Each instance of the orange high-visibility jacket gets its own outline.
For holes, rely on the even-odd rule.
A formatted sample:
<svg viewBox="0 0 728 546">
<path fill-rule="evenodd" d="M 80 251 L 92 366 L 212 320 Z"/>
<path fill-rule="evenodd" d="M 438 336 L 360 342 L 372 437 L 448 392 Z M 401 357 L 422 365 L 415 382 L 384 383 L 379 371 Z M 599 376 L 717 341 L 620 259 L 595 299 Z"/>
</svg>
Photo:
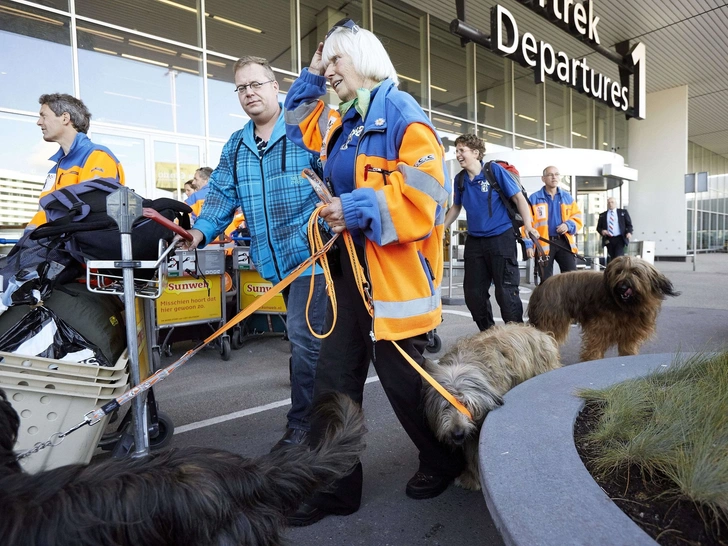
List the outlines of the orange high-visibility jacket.
<svg viewBox="0 0 728 546">
<path fill-rule="evenodd" d="M 412 97 L 398 90 L 392 81 L 386 79 L 377 89 L 371 100 L 357 148 L 353 192 L 339 196 L 344 207 L 353 207 L 360 231 L 365 237 L 366 268 L 369 274 L 374 309 L 373 334 L 377 340 L 399 340 L 425 333 L 441 323 L 441 285 L 443 273 L 443 234 L 444 208 L 451 188 L 444 164 L 444 150 L 431 123 Z M 310 73 L 304 69 L 287 96 L 285 106 L 288 137 L 299 145 L 320 155 L 322 162 L 327 161 L 329 142 L 334 142 L 342 126 L 339 112 L 328 107 L 319 97 L 325 95 L 325 78 Z"/>
<path fill-rule="evenodd" d="M 109 178 L 117 180 L 123 185 L 125 181 L 122 167 L 118 160 L 108 148 L 95 144 L 83 133 L 78 133 L 67 154 L 64 155 L 62 148 L 49 159 L 56 164 L 48 173 L 44 187 L 41 192 L 39 199 L 58 189 L 97 178 Z M 47 222 L 44 210 L 39 210 L 30 221 L 27 228 L 33 229 Z"/>
</svg>

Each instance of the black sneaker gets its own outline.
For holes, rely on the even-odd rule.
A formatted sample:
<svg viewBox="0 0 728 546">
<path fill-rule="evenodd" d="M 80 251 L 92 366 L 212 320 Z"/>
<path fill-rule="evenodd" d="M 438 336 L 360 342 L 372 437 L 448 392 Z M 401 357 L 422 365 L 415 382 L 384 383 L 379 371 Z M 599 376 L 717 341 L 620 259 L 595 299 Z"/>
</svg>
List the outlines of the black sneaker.
<svg viewBox="0 0 728 546">
<path fill-rule="evenodd" d="M 419 500 L 432 498 L 436 497 L 445 491 L 454 478 L 438 475 L 429 475 L 418 471 L 408 482 L 406 488 L 406 495 L 411 498 Z"/>
</svg>

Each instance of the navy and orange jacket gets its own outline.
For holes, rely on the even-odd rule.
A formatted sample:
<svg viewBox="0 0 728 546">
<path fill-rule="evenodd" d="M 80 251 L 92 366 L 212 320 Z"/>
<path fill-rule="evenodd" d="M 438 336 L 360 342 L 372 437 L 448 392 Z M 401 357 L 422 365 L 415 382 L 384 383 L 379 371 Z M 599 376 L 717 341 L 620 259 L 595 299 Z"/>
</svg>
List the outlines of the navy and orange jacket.
<svg viewBox="0 0 728 546">
<path fill-rule="evenodd" d="M 366 259 L 374 308 L 373 333 L 377 340 L 400 340 L 430 331 L 441 323 L 441 285 L 443 273 L 443 233 L 444 207 L 451 189 L 444 162 L 444 150 L 434 128 L 415 100 L 409 95 L 398 90 L 392 81 L 384 80 L 373 96 L 363 123 L 364 128 L 359 139 L 354 170 L 354 191 L 340 195 L 349 231 L 364 235 Z M 325 78 L 304 70 L 288 92 L 285 104 L 288 137 L 299 145 L 320 155 L 327 176 L 325 161 L 341 129 L 341 117 L 338 111 L 330 108 L 320 98 L 326 93 Z M 349 225 L 351 217 L 356 219 L 357 226 Z"/>
<path fill-rule="evenodd" d="M 189 205 L 192 209 L 191 219 L 193 223 L 196 221 L 200 214 L 206 198 L 209 191 L 209 183 L 204 186 L 187 197 L 185 203 Z"/>
<path fill-rule="evenodd" d="M 566 223 L 568 230 L 565 235 L 570 245 L 572 254 L 578 253 L 578 249 L 575 242 L 575 234 L 583 227 L 583 217 L 582 212 L 573 197 L 570 193 L 557 188 L 559 194 L 561 199 L 561 222 Z M 541 237 L 540 245 L 543 249 L 545 254 L 549 254 L 550 246 L 547 242 L 549 239 L 549 227 L 548 223 L 549 215 L 548 200 L 545 193 L 545 188 L 542 189 L 530 195 L 529 200 L 532 206 L 533 216 L 533 227 L 538 230 Z M 522 234 L 527 248 L 531 248 L 533 244 L 521 227 Z"/>
<path fill-rule="evenodd" d="M 111 151 L 106 147 L 93 143 L 85 133 L 77 133 L 68 153 L 64 155 L 62 148 L 49 159 L 55 163 L 54 167 L 48 173 L 45 184 L 39 197 L 40 198 L 58 189 L 97 178 L 112 178 L 124 185 L 124 174 L 121 164 Z M 26 229 L 33 229 L 46 222 L 46 216 L 44 210 L 39 210 L 30 221 Z"/>
</svg>

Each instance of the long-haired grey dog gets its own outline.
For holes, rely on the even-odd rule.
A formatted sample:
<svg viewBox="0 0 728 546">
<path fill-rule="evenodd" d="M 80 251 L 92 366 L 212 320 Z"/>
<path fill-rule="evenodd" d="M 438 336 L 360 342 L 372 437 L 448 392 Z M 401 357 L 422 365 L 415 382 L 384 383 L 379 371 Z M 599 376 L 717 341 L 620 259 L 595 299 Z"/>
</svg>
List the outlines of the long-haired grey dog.
<svg viewBox="0 0 728 546">
<path fill-rule="evenodd" d="M 502 404 L 502 398 L 508 390 L 531 377 L 561 367 L 556 341 L 550 336 L 529 325 L 510 323 L 502 326 L 496 326 L 472 336 L 460 338 L 443 356 L 437 363 L 429 361 L 426 370 L 449 392 L 469 410 L 473 419 L 468 419 L 433 388 L 427 385 L 425 389 L 425 411 L 431 428 L 442 442 L 465 449 L 466 468 L 454 483 L 466 489 L 480 490 L 478 455 L 479 432 L 488 412 Z"/>
<path fill-rule="evenodd" d="M 235 545 L 269 546 L 283 544 L 279 533 L 285 524 L 285 516 L 297 508 L 306 497 L 349 472 L 363 451 L 363 417 L 360 407 L 343 395 L 333 395 L 317 408 L 317 415 L 330 424 L 320 444 L 311 450 L 306 446 L 292 445 L 255 459 L 247 459 L 229 452 L 205 448 L 180 448 L 157 452 L 140 459 L 110 460 L 92 465 L 70 465 L 31 475 L 22 473 L 11 449 L 17 437 L 19 422 L 17 414 L 0 389 L 0 543 L 4 546 L 58 546 L 91 544 L 124 546 Z"/>
</svg>

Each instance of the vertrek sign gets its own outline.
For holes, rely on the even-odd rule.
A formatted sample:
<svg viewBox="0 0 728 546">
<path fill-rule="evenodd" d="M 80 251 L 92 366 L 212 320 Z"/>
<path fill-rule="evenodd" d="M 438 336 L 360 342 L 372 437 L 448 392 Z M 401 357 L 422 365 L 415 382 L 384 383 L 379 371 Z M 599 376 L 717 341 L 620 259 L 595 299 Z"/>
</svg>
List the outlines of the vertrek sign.
<svg viewBox="0 0 728 546">
<path fill-rule="evenodd" d="M 533 69 L 536 83 L 543 83 L 547 77 L 626 113 L 630 117 L 644 119 L 646 115 L 645 100 L 645 45 L 639 42 L 628 51 L 628 44 L 618 44 L 616 53 L 601 46 L 598 26 L 601 18 L 594 14 L 594 2 L 589 0 L 578 2 L 574 0 L 516 0 L 590 46 L 620 66 L 620 81 L 614 81 L 587 65 L 586 59 L 573 59 L 527 31 L 520 35 L 517 20 L 509 10 L 497 4 L 491 10 L 491 35 L 489 39 L 481 33 L 464 23 L 466 0 L 456 0 L 459 18 L 451 23 L 451 30 L 457 35 L 490 48 L 495 53 L 513 60 L 525 67 Z M 631 73 L 634 81 L 633 106 L 629 105 L 629 79 Z"/>
</svg>

